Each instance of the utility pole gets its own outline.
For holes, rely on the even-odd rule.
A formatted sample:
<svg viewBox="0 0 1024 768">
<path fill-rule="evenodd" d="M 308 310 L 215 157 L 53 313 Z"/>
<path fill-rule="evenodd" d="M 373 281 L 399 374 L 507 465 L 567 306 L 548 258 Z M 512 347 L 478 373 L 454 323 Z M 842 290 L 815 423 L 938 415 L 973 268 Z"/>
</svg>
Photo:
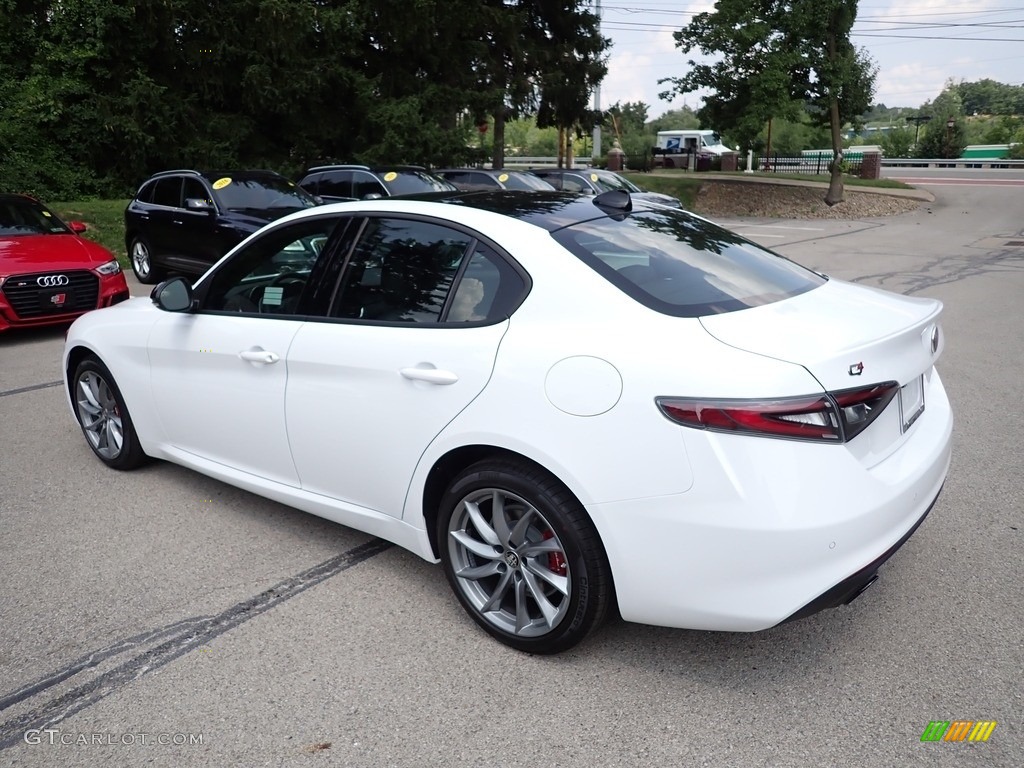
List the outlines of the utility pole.
<svg viewBox="0 0 1024 768">
<path fill-rule="evenodd" d="M 594 90 L 594 111 L 596 120 L 593 129 L 592 164 L 596 164 L 601 156 L 601 114 L 600 91 L 600 83 L 597 83 Z M 598 19 L 598 32 L 600 35 L 601 5 L 601 0 L 594 0 L 595 12 Z"/>
</svg>

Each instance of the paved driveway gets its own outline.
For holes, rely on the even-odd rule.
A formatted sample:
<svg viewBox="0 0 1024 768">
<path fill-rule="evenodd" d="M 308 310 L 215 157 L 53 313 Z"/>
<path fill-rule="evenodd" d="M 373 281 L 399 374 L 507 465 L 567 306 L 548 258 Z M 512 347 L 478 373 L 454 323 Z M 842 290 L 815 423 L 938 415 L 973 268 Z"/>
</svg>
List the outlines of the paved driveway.
<svg viewBox="0 0 1024 768">
<path fill-rule="evenodd" d="M 437 567 L 362 535 L 169 465 L 159 464 L 128 474 L 107 471 L 90 455 L 57 387 L 61 330 L 0 338 L 0 764 L 27 766 L 393 765 L 400 766 L 785 766 L 1024 765 L 1022 494 L 1024 467 L 1021 368 L 1024 357 L 1024 249 L 1005 243 L 1024 239 L 1019 218 L 1024 190 L 936 188 L 937 201 L 898 219 L 851 222 L 732 221 L 727 223 L 797 260 L 845 279 L 944 300 L 948 348 L 939 366 L 957 415 L 953 467 L 943 495 L 923 527 L 882 570 L 879 582 L 854 604 L 755 635 L 691 632 L 613 623 L 578 648 L 557 658 L 528 657 L 492 642 L 464 616 Z M 921 743 L 921 733 L 934 720 L 997 721 L 988 743 Z M 701 589 L 699 582 L 665 588 Z"/>
</svg>

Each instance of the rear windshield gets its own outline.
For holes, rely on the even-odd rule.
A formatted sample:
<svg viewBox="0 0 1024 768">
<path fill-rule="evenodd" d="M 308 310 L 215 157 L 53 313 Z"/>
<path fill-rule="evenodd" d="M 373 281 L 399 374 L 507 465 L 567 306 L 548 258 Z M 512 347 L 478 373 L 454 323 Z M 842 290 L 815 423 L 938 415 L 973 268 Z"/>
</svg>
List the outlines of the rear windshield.
<svg viewBox="0 0 1024 768">
<path fill-rule="evenodd" d="M 717 226 L 680 211 L 668 210 L 635 212 L 623 218 L 603 218 L 574 225 L 554 232 L 553 238 L 635 300 L 659 312 L 677 317 L 696 317 L 733 311 L 775 302 L 806 292 L 824 283 L 826 278 Z"/>
</svg>

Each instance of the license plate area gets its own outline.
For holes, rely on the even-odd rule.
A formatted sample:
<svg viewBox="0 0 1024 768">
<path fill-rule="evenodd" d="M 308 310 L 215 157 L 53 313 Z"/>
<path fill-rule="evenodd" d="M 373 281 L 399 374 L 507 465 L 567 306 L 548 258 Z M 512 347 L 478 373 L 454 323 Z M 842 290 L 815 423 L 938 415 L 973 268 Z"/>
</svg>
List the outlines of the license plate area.
<svg viewBox="0 0 1024 768">
<path fill-rule="evenodd" d="M 74 296 L 73 292 L 64 287 L 60 289 L 53 289 L 40 292 L 38 300 L 40 310 L 44 313 L 57 313 L 71 311 L 75 305 Z"/>
<path fill-rule="evenodd" d="M 899 389 L 899 397 L 901 428 L 901 432 L 905 434 L 925 410 L 925 404 L 923 380 L 922 374 Z"/>
</svg>

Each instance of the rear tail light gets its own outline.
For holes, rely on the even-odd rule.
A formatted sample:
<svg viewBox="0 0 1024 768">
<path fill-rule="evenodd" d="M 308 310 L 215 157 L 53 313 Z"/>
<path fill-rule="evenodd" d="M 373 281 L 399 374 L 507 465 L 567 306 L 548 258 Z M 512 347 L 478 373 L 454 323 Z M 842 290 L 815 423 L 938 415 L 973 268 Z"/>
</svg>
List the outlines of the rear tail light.
<svg viewBox="0 0 1024 768">
<path fill-rule="evenodd" d="M 656 398 L 656 403 L 665 416 L 676 423 L 697 429 L 813 441 L 842 443 L 850 440 L 865 429 L 884 409 L 900 389 L 896 382 L 886 382 L 865 387 L 813 395 L 784 398 L 750 400 L 746 399 Z"/>
</svg>

